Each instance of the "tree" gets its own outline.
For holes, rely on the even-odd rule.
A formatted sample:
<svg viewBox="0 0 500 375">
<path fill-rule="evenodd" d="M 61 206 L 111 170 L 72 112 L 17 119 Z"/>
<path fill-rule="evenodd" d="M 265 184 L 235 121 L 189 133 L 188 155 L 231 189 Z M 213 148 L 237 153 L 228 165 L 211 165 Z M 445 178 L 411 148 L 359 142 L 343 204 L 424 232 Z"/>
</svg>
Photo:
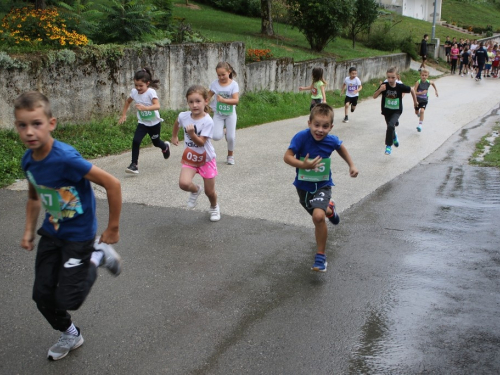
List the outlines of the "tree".
<svg viewBox="0 0 500 375">
<path fill-rule="evenodd" d="M 272 11 L 271 0 L 261 0 L 261 33 L 265 35 L 271 36 L 274 35 L 273 25 L 272 20 Z"/>
<path fill-rule="evenodd" d="M 346 21 L 349 16 L 350 0 L 288 0 L 290 7 L 290 12 L 291 24 L 304 34 L 313 51 L 320 52 L 332 41 L 341 34 Z"/>
<path fill-rule="evenodd" d="M 378 14 L 378 8 L 377 3 L 373 0 L 354 0 L 354 6 L 350 15 L 348 19 L 347 27 L 348 33 L 352 40 L 353 50 L 355 47 L 355 42 L 356 36 L 360 33 L 364 31 L 368 31 L 370 27 L 377 18 Z"/>
</svg>

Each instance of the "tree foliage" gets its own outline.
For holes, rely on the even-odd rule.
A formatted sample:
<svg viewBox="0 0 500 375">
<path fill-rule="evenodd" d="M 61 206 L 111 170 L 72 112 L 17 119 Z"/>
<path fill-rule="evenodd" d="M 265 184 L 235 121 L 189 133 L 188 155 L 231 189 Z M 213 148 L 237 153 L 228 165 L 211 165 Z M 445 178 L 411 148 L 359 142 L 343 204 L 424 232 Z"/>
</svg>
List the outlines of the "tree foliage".
<svg viewBox="0 0 500 375">
<path fill-rule="evenodd" d="M 290 7 L 290 12 L 291 24 L 304 34 L 313 51 L 320 52 L 332 41 L 342 33 L 344 25 L 350 14 L 350 9 L 351 4 L 350 0 L 288 0 Z"/>
<path fill-rule="evenodd" d="M 354 0 L 353 4 L 353 8 L 349 17 L 346 28 L 347 28 L 348 34 L 352 40 L 353 49 L 355 46 L 355 40 L 357 35 L 362 32 L 368 31 L 370 27 L 377 18 L 378 14 L 378 7 L 377 3 L 373 0 Z"/>
</svg>

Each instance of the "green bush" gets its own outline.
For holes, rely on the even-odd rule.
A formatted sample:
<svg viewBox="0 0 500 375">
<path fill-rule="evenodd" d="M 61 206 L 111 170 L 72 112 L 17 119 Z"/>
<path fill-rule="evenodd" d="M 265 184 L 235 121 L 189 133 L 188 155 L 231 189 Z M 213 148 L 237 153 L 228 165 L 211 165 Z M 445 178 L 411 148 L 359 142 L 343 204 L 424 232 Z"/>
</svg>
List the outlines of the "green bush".
<svg viewBox="0 0 500 375">
<path fill-rule="evenodd" d="M 260 0 L 198 0 L 198 2 L 206 4 L 225 11 L 245 16 L 252 17 L 260 17 L 261 13 L 261 7 Z"/>
</svg>

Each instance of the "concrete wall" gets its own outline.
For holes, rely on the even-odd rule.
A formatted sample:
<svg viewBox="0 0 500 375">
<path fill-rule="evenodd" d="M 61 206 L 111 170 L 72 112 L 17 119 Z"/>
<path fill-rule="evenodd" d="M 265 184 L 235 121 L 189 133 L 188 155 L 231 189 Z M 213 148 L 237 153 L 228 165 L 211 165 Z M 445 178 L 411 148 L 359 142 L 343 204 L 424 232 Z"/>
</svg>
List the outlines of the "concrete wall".
<svg viewBox="0 0 500 375">
<path fill-rule="evenodd" d="M 160 79 L 160 88 L 157 90 L 162 108 L 179 109 L 186 108 L 185 93 L 188 87 L 193 84 L 201 84 L 207 87 L 216 77 L 215 67 L 219 61 L 228 61 L 238 74 L 236 80 L 239 84 L 241 93 L 265 90 L 284 92 L 298 92 L 298 87 L 310 85 L 312 69 L 318 65 L 325 69 L 325 79 L 328 83 L 327 90 L 340 89 L 350 66 L 357 66 L 358 75 L 363 82 L 373 78 L 383 77 L 389 66 L 396 66 L 402 71 L 409 70 L 410 58 L 405 54 L 396 54 L 336 63 L 335 59 L 321 59 L 295 63 L 290 57 L 254 63 L 245 64 L 245 45 L 240 42 L 229 43 L 189 44 L 160 47 L 155 49 L 129 50 L 114 64 L 108 65 L 103 61 L 86 61 L 79 59 L 71 66 L 56 62 L 49 67 L 29 70 L 0 70 L 0 128 L 12 128 L 14 120 L 12 106 L 13 100 L 21 93 L 30 90 L 39 90 L 50 98 L 54 112 L 60 123 L 76 123 L 103 116 L 113 114 L 118 118 L 133 85 L 133 76 L 136 70 L 144 66 L 153 67 L 155 78 Z"/>
</svg>

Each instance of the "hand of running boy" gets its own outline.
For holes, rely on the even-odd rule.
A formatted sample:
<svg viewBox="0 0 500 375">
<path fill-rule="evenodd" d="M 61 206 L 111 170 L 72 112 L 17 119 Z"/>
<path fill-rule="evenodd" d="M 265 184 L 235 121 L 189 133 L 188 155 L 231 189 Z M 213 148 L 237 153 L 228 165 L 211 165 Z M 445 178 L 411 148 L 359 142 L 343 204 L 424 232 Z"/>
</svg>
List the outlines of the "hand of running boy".
<svg viewBox="0 0 500 375">
<path fill-rule="evenodd" d="M 21 241 L 21 247 L 29 251 L 32 251 L 34 248 L 34 235 L 28 236 L 24 235 Z"/>
<path fill-rule="evenodd" d="M 114 244 L 118 242 L 119 240 L 119 231 L 114 229 L 110 229 L 109 226 L 101 235 L 99 241 L 99 243 Z"/>
<path fill-rule="evenodd" d="M 307 154 L 302 162 L 303 163 L 303 167 L 300 169 L 315 169 L 321 161 L 322 159 L 319 155 L 315 158 L 313 159 L 309 159 L 309 154 Z"/>
<path fill-rule="evenodd" d="M 353 166 L 349 168 L 349 171 L 350 177 L 354 178 L 358 176 L 358 169 L 354 166 Z"/>
</svg>

